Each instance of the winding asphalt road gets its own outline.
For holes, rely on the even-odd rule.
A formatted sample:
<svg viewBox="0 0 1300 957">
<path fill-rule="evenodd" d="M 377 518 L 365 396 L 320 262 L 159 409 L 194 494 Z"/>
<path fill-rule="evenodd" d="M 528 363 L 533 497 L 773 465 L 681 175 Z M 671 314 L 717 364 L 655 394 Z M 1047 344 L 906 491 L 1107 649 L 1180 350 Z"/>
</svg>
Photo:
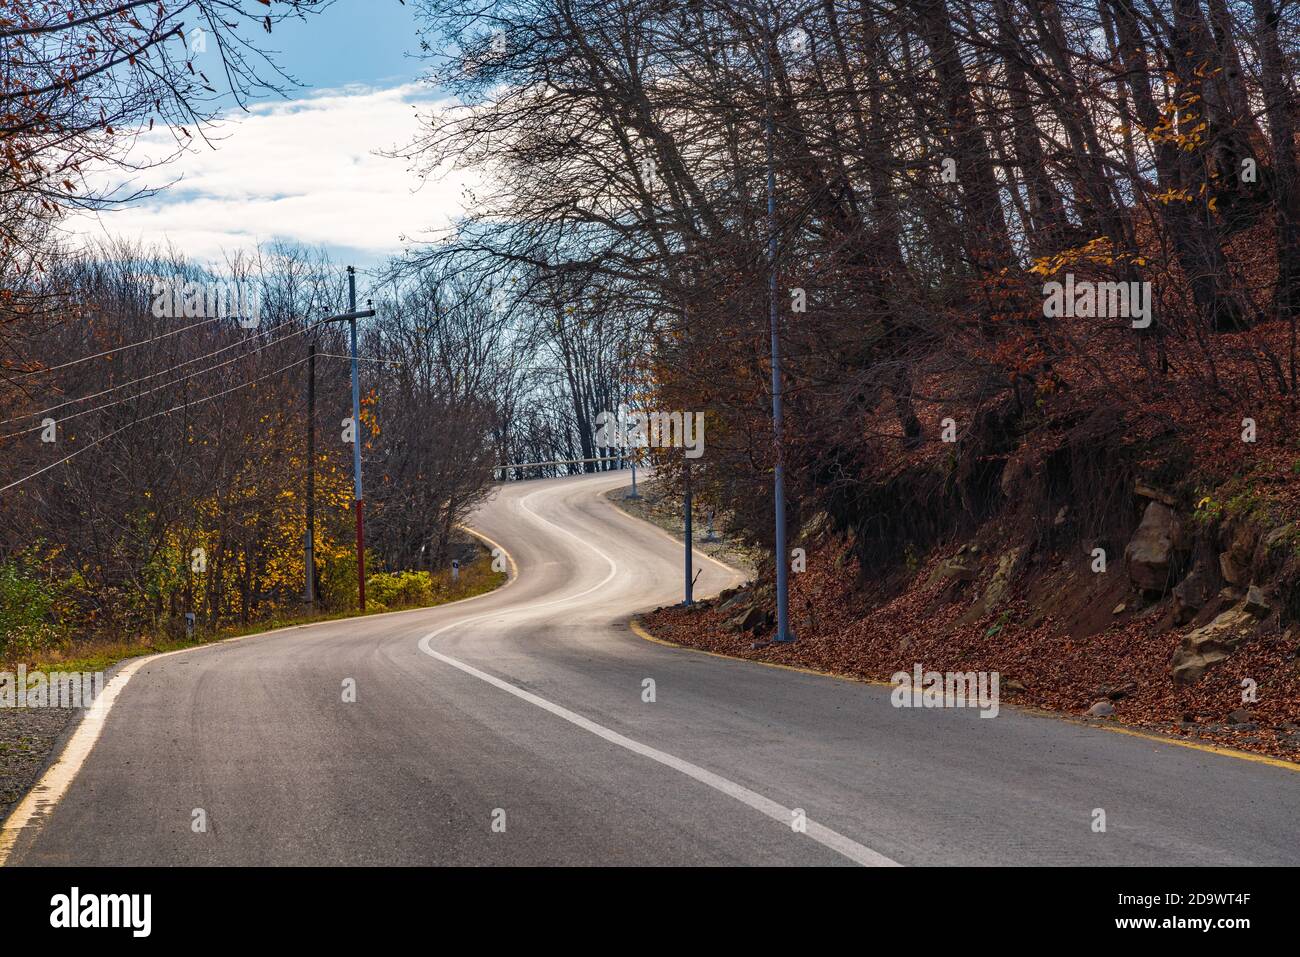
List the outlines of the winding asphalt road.
<svg viewBox="0 0 1300 957">
<path fill-rule="evenodd" d="M 145 660 L 91 712 L 48 775 L 0 830 L 0 857 L 19 865 L 414 864 L 1300 864 L 1300 774 L 1287 769 L 1004 709 L 991 721 L 972 709 L 894 709 L 887 689 L 715 657 L 646 642 L 627 629 L 629 613 L 680 599 L 681 548 L 664 533 L 617 510 L 602 497 L 624 477 L 595 477 L 504 485 L 470 523 L 514 557 L 516 576 L 497 592 L 451 606 L 295 628 Z M 738 576 L 700 555 L 699 594 L 715 593 Z M 1096 808 L 1106 811 L 1106 832 L 1092 830 Z M 343 701 L 347 680 L 355 681 L 356 702 Z"/>
</svg>

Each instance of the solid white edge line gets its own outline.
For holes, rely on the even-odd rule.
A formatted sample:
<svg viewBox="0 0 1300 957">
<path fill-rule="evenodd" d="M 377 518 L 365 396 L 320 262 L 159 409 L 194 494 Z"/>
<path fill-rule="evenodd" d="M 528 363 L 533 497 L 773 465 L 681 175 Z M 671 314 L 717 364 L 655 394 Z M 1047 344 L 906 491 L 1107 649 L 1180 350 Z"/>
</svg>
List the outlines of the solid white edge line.
<svg viewBox="0 0 1300 957">
<path fill-rule="evenodd" d="M 18 840 L 29 828 L 38 833 L 73 781 L 99 738 L 112 706 L 134 673 L 145 664 L 165 656 L 189 649 L 175 651 L 129 660 L 111 679 L 83 716 L 58 757 L 4 821 L 0 833 L 0 866 L 5 866 Z"/>
<path fill-rule="evenodd" d="M 673 769 L 742 803 L 793 830 L 794 811 L 752 790 L 690 762 L 627 737 L 572 711 L 459 660 L 436 651 L 431 646 L 432 639 L 454 628 L 461 627 L 492 617 L 500 613 L 488 613 L 445 625 L 425 635 L 419 642 L 419 648 L 431 657 L 532 704 L 609 742 Z M 903 866 L 896 861 L 808 818 L 804 834 L 826 847 L 863 866 Z M 541 516 L 525 505 L 526 501 L 544 490 L 539 490 L 518 499 L 521 509 L 537 520 L 574 539 L 597 554 L 609 564 L 610 572 L 602 582 L 580 593 L 538 605 L 528 606 L 529 610 L 575 600 L 601 588 L 617 573 L 617 564 L 598 548 Z"/>
<path fill-rule="evenodd" d="M 426 654 L 542 709 L 613 744 L 662 764 L 750 807 L 797 833 L 793 828 L 794 810 L 724 777 L 678 757 L 629 738 L 568 709 L 463 662 L 434 650 L 428 644 L 432 638 L 445 631 L 477 620 L 471 619 L 433 632 L 421 639 L 419 646 Z M 806 836 L 860 865 L 893 867 L 901 865 L 896 861 L 810 819 L 806 819 Z"/>
<path fill-rule="evenodd" d="M 67 792 L 98 740 L 113 704 L 133 675 L 144 665 L 172 655 L 221 647 L 249 639 L 324 626 L 432 611 L 490 596 L 513 584 L 518 578 L 517 566 L 509 552 L 485 535 L 461 524 L 463 530 L 503 552 L 507 558 L 510 570 L 506 582 L 498 588 L 441 605 L 295 625 L 238 636 L 202 645 L 128 659 L 81 717 L 77 726 L 57 757 L 0 825 L 0 867 L 6 866 L 20 838 L 30 829 L 34 840 L 43 828 L 50 815 Z"/>
<path fill-rule="evenodd" d="M 218 647 L 240 640 L 310 627 L 299 625 L 128 660 L 88 709 L 58 757 L 5 820 L 0 831 L 0 866 L 5 866 L 19 839 L 29 828 L 37 835 L 74 780 L 98 740 L 114 703 L 133 675 L 144 665 L 168 656 Z M 428 655 L 533 704 L 605 740 L 671 768 L 737 800 L 788 827 L 793 823 L 793 810 L 710 771 L 622 735 L 536 695 L 432 649 L 428 643 L 440 633 L 489 617 L 491 613 L 446 625 L 422 637 L 418 647 Z M 819 843 L 864 866 L 901 866 L 895 861 L 808 818 L 805 834 Z M 604 586 L 616 573 L 616 565 L 607 555 L 524 506 L 527 496 L 520 500 L 520 506 L 533 517 L 589 547 L 610 565 L 610 573 L 602 582 L 581 593 L 545 603 L 550 606 L 582 597 Z M 503 548 L 512 570 L 507 585 L 519 577 L 513 557 Z M 468 527 L 464 530 L 500 548 L 494 541 Z M 500 588 L 448 605 L 492 595 Z M 358 618 L 312 624 L 337 624 Z M 433 609 L 413 609 L 399 614 Z"/>
</svg>

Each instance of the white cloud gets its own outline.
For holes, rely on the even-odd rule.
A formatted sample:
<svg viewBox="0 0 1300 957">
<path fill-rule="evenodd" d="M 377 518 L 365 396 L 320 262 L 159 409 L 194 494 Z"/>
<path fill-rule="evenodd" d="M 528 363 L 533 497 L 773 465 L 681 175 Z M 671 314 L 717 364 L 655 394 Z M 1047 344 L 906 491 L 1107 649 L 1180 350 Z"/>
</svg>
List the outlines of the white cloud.
<svg viewBox="0 0 1300 957">
<path fill-rule="evenodd" d="M 403 236 L 415 240 L 428 230 L 444 228 L 464 210 L 463 190 L 473 175 L 453 173 L 421 183 L 402 160 L 376 155 L 376 151 L 405 145 L 418 130 L 417 114 L 436 107 L 417 85 L 405 85 L 381 90 L 348 88 L 288 102 L 257 104 L 250 113 L 223 122 L 215 132 L 214 149 L 202 143 L 167 165 L 148 172 L 150 186 L 178 180 L 151 199 L 91 216 L 77 216 L 66 225 L 75 233 L 91 237 L 107 234 L 150 243 L 169 243 L 196 260 L 216 260 L 226 251 L 277 238 L 356 250 L 377 260 L 401 252 Z M 163 156 L 174 147 L 170 131 L 160 128 L 142 135 L 136 147 L 142 156 Z"/>
</svg>

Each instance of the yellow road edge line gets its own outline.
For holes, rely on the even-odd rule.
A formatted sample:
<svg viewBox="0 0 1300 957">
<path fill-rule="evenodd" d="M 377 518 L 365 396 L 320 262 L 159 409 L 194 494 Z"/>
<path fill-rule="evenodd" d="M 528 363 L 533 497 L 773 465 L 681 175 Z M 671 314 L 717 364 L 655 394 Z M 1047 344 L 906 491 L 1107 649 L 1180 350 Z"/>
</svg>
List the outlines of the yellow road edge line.
<svg viewBox="0 0 1300 957">
<path fill-rule="evenodd" d="M 1177 738 L 1120 726 L 1102 725 L 1088 725 L 1110 732 L 1142 738 L 1149 740 L 1269 765 L 1294 772 L 1300 772 L 1300 764 L 1264 755 L 1242 751 L 1226 747 L 1182 740 Z"/>
<path fill-rule="evenodd" d="M 1172 745 L 1271 766 L 1294 772 L 1300 772 L 1300 764 L 1283 759 L 1221 746 L 1189 741 L 1166 735 L 1126 727 L 1089 722 L 1073 715 L 1035 707 L 1008 703 L 1003 706 L 1035 716 L 1069 722 L 1081 726 L 1140 738 L 1162 744 Z M 894 688 L 892 682 L 854 676 L 715 652 L 688 646 L 652 635 L 641 623 L 639 616 L 633 616 L 628 622 L 629 629 L 640 638 L 659 645 L 726 660 L 756 664 L 766 667 L 861 684 Z"/>
<path fill-rule="evenodd" d="M 745 662 L 770 668 L 783 670 L 855 683 L 892 687 L 891 683 L 877 679 L 861 678 L 849 675 L 768 661 L 725 654 L 692 647 L 655 636 L 648 632 L 640 622 L 640 616 L 635 616 L 628 621 L 629 628 L 642 639 L 668 647 L 693 653 L 733 661 Z"/>
</svg>

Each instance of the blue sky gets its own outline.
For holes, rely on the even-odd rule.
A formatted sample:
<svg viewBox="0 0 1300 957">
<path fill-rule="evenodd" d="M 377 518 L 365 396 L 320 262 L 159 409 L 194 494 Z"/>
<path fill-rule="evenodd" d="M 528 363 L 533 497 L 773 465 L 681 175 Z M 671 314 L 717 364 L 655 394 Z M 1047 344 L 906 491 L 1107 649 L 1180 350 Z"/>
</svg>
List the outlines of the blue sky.
<svg viewBox="0 0 1300 957">
<path fill-rule="evenodd" d="M 285 20 L 265 42 L 267 48 L 282 51 L 276 59 L 286 71 L 305 83 L 317 88 L 339 87 L 355 83 L 379 86 L 392 86 L 416 79 L 420 73 L 420 61 L 404 54 L 418 49 L 417 24 L 411 7 L 396 0 L 335 0 L 334 4 L 318 15 L 309 16 L 305 21 Z"/>
<path fill-rule="evenodd" d="M 402 160 L 376 155 L 404 144 L 419 130 L 419 114 L 437 110 L 437 92 L 421 82 L 423 61 L 404 54 L 418 48 L 417 26 L 411 8 L 393 0 L 338 0 L 331 7 L 302 21 L 285 21 L 257 42 L 305 86 L 289 93 L 289 99 L 263 98 L 245 112 L 233 108 L 215 132 L 215 149 L 202 144 L 170 164 L 135 177 L 131 186 L 167 187 L 152 198 L 94 216 L 75 218 L 69 228 L 83 236 L 119 236 L 152 244 L 169 244 L 197 261 L 219 263 L 227 253 L 279 238 L 325 247 L 336 261 L 364 269 L 381 263 L 433 229 L 445 229 L 463 209 L 462 193 L 470 178 L 456 173 L 421 183 Z M 150 133 L 142 133 L 136 147 L 141 157 L 164 155 L 172 147 L 172 132 L 160 126 Z M 196 55 L 196 66 L 216 55 L 205 51 Z"/>
</svg>

